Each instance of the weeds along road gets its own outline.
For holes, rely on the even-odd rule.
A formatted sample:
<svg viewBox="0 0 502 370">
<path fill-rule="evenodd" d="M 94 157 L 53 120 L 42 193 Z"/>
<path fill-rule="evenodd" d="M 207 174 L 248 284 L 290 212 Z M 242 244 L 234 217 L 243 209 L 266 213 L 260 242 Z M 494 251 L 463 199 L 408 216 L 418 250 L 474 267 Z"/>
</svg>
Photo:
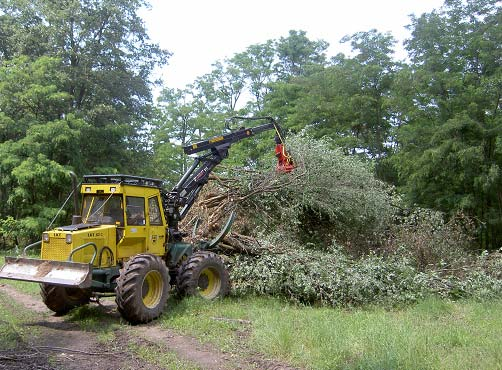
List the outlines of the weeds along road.
<svg viewBox="0 0 502 370">
<path fill-rule="evenodd" d="M 112 299 L 102 300 L 99 305 L 94 303 L 66 316 L 58 317 L 48 310 L 36 295 L 22 292 L 14 286 L 0 282 L 0 334 L 4 343 L 0 348 L 0 369 L 39 369 L 43 370 L 64 369 L 109 370 L 124 369 L 288 369 L 292 368 L 273 360 L 265 359 L 262 355 L 254 353 L 245 346 L 244 340 L 246 333 L 239 333 L 243 339 L 235 349 L 226 352 L 207 344 L 201 344 L 196 338 L 180 335 L 171 330 L 163 328 L 156 322 L 141 326 L 131 326 L 122 322 Z"/>
</svg>

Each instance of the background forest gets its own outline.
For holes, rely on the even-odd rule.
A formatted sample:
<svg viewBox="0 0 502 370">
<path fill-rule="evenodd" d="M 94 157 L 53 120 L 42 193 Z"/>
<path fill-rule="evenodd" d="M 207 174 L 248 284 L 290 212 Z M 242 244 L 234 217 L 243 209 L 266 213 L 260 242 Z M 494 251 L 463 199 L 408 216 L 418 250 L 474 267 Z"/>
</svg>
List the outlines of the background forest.
<svg viewBox="0 0 502 370">
<path fill-rule="evenodd" d="M 138 12 L 148 1 L 136 0 L 71 0 L 54 2 L 45 0 L 0 0 L 0 249 L 38 239 L 68 195 L 70 187 L 70 169 L 79 175 L 97 173 L 124 173 L 162 178 L 171 184 L 179 178 L 190 159 L 183 156 L 180 144 L 222 132 L 224 119 L 237 114 L 253 116 L 269 115 L 276 117 L 292 136 L 300 134 L 303 139 L 293 139 L 293 151 L 314 152 L 310 158 L 331 167 L 316 167 L 318 174 L 336 167 L 335 159 L 352 158 L 367 169 L 353 185 L 380 180 L 393 187 L 401 214 L 409 215 L 416 206 L 436 213 L 443 224 L 462 218 L 464 230 L 468 226 L 470 250 L 496 250 L 502 246 L 502 120 L 500 112 L 502 89 L 502 36 L 500 3 L 495 0 L 446 0 L 442 8 L 410 19 L 411 36 L 405 43 L 408 60 L 397 61 L 393 53 L 396 42 L 391 34 L 370 30 L 348 35 L 341 41 L 351 45 L 352 55 L 327 55 L 328 42 L 310 39 L 304 30 L 291 30 L 287 36 L 254 45 L 226 59 L 214 62 L 212 70 L 181 90 L 162 86 L 152 79 L 153 69 L 168 64 L 170 52 L 151 42 Z M 226 165 L 258 169 L 272 157 L 273 138 L 265 136 L 235 147 Z M 70 208 L 55 223 L 67 223 Z M 359 233 L 363 225 L 347 229 L 346 234 Z M 157 101 L 153 102 L 153 89 L 161 90 Z M 311 202 L 303 210 L 320 211 Z M 321 208 L 319 219 L 326 218 Z"/>
</svg>

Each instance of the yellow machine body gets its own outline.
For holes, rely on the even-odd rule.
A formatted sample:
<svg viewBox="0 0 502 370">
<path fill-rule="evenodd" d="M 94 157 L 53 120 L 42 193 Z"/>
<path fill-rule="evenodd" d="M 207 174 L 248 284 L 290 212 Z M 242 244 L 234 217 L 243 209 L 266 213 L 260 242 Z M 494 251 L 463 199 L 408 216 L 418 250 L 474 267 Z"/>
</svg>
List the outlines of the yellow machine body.
<svg viewBox="0 0 502 370">
<path fill-rule="evenodd" d="M 41 252 L 41 260 L 67 261 L 72 251 L 82 246 L 87 245 L 83 248 L 74 252 L 70 259 L 74 262 L 91 263 L 96 268 L 112 267 L 134 255 L 145 252 L 156 255 L 165 255 L 167 238 L 165 220 L 161 203 L 159 188 L 143 186 L 116 184 L 85 184 L 81 185 L 82 203 L 82 223 L 54 229 L 43 234 Z"/>
</svg>

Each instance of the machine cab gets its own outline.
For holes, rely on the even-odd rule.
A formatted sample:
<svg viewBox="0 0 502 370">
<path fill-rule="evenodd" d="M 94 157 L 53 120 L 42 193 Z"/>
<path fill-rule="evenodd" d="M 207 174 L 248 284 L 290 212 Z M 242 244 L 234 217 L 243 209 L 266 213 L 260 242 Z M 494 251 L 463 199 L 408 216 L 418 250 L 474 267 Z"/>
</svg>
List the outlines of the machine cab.
<svg viewBox="0 0 502 370">
<path fill-rule="evenodd" d="M 82 201 L 82 224 L 115 225 L 117 229 L 116 254 L 117 260 L 122 260 L 139 253 L 147 252 L 152 254 L 161 255 L 165 254 L 166 232 L 166 226 L 160 195 L 162 180 L 134 176 L 120 175 L 92 175 L 85 176 L 81 187 Z"/>
</svg>

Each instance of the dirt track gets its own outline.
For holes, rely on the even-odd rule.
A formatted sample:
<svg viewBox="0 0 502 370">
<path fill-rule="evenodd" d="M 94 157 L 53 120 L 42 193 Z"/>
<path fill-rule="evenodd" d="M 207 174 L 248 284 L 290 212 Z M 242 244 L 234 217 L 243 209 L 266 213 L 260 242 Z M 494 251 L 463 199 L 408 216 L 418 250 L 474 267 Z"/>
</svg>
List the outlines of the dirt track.
<svg viewBox="0 0 502 370">
<path fill-rule="evenodd" d="M 153 363 L 139 358 L 131 348 L 145 348 L 154 353 L 162 354 L 168 352 L 174 353 L 177 359 L 193 368 L 213 370 L 214 369 L 293 369 L 274 360 L 265 359 L 261 354 L 254 354 L 245 348 L 245 342 L 242 347 L 228 354 L 206 344 L 201 344 L 197 339 L 177 334 L 173 331 L 164 329 L 154 322 L 143 326 L 131 326 L 122 324 L 113 332 L 114 338 L 110 341 L 100 340 L 97 333 L 83 330 L 82 326 L 63 317 L 57 317 L 36 297 L 18 291 L 11 286 L 0 282 L 0 292 L 33 312 L 36 319 L 25 323 L 28 333 L 32 327 L 37 335 L 30 335 L 19 341 L 19 347 L 14 351 L 0 351 L 0 369 L 38 369 L 43 370 L 64 369 L 109 370 L 124 369 L 164 369 Z M 108 300 L 100 305 L 99 309 L 105 311 L 103 325 L 119 324 L 120 319 L 113 301 Z M 171 368 L 182 368 L 178 363 Z"/>
</svg>

